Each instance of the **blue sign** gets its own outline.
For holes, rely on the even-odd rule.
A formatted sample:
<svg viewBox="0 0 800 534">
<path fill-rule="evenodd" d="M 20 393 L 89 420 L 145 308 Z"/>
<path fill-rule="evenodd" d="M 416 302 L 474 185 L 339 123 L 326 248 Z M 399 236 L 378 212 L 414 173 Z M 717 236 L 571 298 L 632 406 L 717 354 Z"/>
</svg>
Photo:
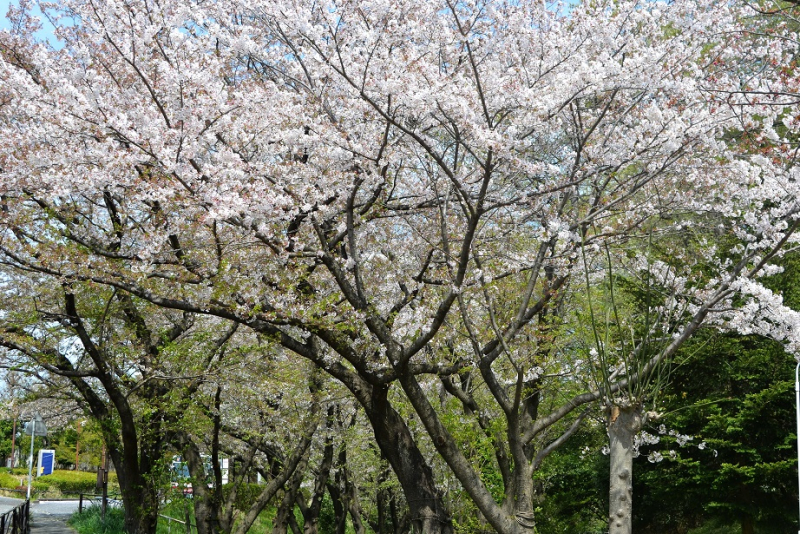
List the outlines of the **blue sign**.
<svg viewBox="0 0 800 534">
<path fill-rule="evenodd" d="M 50 450 L 40 449 L 38 456 L 38 476 L 40 476 L 52 474 L 55 466 L 55 450 Z"/>
</svg>

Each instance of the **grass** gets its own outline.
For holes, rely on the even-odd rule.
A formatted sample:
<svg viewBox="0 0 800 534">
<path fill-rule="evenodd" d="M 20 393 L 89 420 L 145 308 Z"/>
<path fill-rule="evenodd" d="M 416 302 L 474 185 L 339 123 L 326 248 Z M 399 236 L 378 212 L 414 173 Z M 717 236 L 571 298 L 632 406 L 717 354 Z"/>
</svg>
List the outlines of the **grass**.
<svg viewBox="0 0 800 534">
<path fill-rule="evenodd" d="M 80 534 L 125 534 L 124 525 L 124 512 L 121 508 L 111 507 L 107 508 L 105 521 L 103 520 L 100 506 L 95 505 L 84 509 L 83 513 L 74 513 L 67 523 L 72 527 Z"/>
<path fill-rule="evenodd" d="M 185 521 L 187 509 L 189 513 L 192 524 L 195 524 L 193 505 L 193 500 L 189 498 L 185 498 L 179 496 L 163 504 L 159 512 L 163 516 L 167 516 L 180 521 Z M 250 532 L 271 532 L 272 528 L 272 520 L 275 518 L 276 510 L 274 506 L 268 506 L 256 519 L 249 531 Z M 163 534 L 184 533 L 186 532 L 185 524 L 172 522 L 170 526 L 170 521 L 164 517 L 159 517 L 158 526 L 155 534 Z M 302 517 L 298 516 L 300 525 L 302 525 Z M 193 527 L 192 532 L 197 532 Z"/>
<path fill-rule="evenodd" d="M 106 522 L 102 521 L 100 508 L 97 504 L 85 508 L 82 514 L 74 513 L 67 523 L 80 534 L 124 534 L 124 512 L 122 508 L 111 507 L 107 508 Z M 187 509 L 193 525 L 195 521 L 192 499 L 179 497 L 163 504 L 159 512 L 162 516 L 167 516 L 180 521 L 185 521 Z M 272 530 L 272 521 L 276 511 L 274 507 L 269 507 L 260 514 L 251 528 L 249 532 L 268 532 Z M 186 528 L 184 524 L 171 522 L 164 517 L 159 517 L 156 534 L 186 533 Z M 197 532 L 193 527 L 192 532 Z"/>
<path fill-rule="evenodd" d="M 187 508 L 190 516 L 190 521 L 194 524 L 195 522 L 192 499 L 184 498 L 180 496 L 169 501 L 163 504 L 158 513 L 163 516 L 167 516 L 180 521 L 185 521 Z M 156 534 L 167 534 L 173 532 L 186 532 L 186 526 L 183 524 L 173 522 L 170 526 L 170 521 L 164 517 L 159 517 Z"/>
</svg>

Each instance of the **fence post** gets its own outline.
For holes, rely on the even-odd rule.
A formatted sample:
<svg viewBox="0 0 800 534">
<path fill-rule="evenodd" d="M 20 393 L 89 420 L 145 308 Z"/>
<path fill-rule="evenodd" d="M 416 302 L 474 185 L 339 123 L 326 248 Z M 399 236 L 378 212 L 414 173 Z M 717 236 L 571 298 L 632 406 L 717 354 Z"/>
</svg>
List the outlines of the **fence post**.
<svg viewBox="0 0 800 534">
<path fill-rule="evenodd" d="M 78 511 L 80 515 L 82 513 L 83 503 L 83 493 L 80 493 L 79 496 L 79 509 Z"/>
<path fill-rule="evenodd" d="M 12 513 L 12 534 L 19 534 L 18 531 L 18 509 L 20 508 L 15 508 Z"/>
</svg>

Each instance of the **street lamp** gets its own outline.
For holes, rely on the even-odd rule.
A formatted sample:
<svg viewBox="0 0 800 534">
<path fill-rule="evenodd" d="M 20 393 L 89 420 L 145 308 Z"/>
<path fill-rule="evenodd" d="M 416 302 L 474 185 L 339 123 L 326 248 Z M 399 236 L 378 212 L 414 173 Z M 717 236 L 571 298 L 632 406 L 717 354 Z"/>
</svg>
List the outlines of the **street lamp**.
<svg viewBox="0 0 800 534">
<path fill-rule="evenodd" d="M 47 437 L 47 429 L 40 415 L 37 413 L 31 421 L 30 423 L 26 424 L 24 433 L 31 436 L 31 444 L 29 460 L 29 469 L 27 493 L 27 499 L 30 500 L 32 479 L 33 456 L 35 436 L 40 436 Z"/>
</svg>

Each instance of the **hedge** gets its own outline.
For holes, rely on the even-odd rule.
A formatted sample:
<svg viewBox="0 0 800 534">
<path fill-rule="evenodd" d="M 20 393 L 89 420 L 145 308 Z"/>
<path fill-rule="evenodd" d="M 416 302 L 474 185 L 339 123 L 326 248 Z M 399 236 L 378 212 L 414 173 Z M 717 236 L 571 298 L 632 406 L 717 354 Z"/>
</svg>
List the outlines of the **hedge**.
<svg viewBox="0 0 800 534">
<path fill-rule="evenodd" d="M 82 493 L 94 493 L 96 489 L 97 474 L 90 472 L 62 470 L 56 470 L 52 474 L 41 477 L 35 477 L 32 482 L 32 489 L 38 493 L 55 493 L 76 495 Z M 27 485 L 27 473 L 21 476 L 19 474 L 13 475 L 3 470 L 0 474 L 0 488 L 7 489 L 13 489 Z M 115 473 L 109 473 L 109 491 L 114 492 L 118 486 Z M 19 470 L 14 470 L 17 474 Z"/>
</svg>

